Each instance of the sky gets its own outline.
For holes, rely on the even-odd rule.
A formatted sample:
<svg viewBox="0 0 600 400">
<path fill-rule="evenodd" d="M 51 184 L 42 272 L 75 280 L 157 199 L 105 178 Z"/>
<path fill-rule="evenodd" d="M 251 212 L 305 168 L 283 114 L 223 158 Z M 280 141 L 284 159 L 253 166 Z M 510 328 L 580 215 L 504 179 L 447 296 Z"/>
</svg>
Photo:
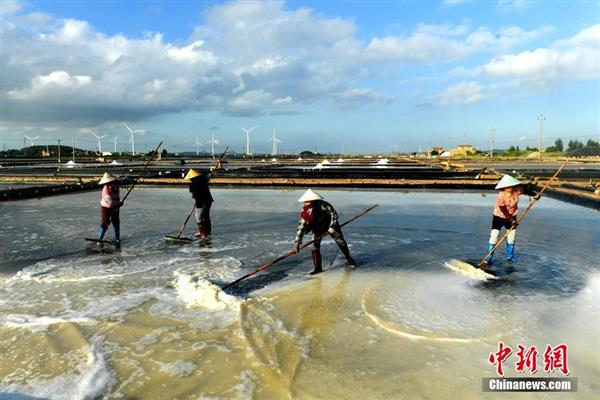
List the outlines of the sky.
<svg viewBox="0 0 600 400">
<path fill-rule="evenodd" d="M 489 149 L 493 129 L 496 148 L 537 146 L 540 127 L 539 116 L 543 114 L 544 146 L 551 145 L 555 139 L 600 139 L 600 1 L 453 0 L 437 1 L 141 1 L 22 1 L 0 0 L 1 36 L 0 67 L 1 79 L 0 130 L 4 148 L 22 148 L 24 136 L 37 137 L 36 144 L 55 144 L 58 138 L 68 145 L 74 139 L 77 147 L 94 149 L 98 142 L 92 133 L 102 136 L 103 150 L 112 150 L 116 141 L 118 151 L 129 150 L 129 132 L 122 123 L 145 132 L 135 135 L 136 150 L 151 150 L 162 139 L 168 151 L 210 150 L 213 133 L 218 141 L 217 150 L 229 145 L 233 151 L 244 151 L 246 135 L 239 127 L 251 128 L 251 150 L 255 153 L 271 151 L 270 137 L 276 132 L 279 152 L 404 152 L 469 143 L 483 150 Z"/>
</svg>

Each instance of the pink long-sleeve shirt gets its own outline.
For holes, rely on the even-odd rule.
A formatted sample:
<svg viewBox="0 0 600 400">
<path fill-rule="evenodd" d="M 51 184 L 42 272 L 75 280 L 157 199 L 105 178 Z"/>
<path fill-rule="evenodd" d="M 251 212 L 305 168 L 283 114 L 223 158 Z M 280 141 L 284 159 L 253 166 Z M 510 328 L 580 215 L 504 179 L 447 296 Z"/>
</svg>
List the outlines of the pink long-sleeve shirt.
<svg viewBox="0 0 600 400">
<path fill-rule="evenodd" d="M 494 211 L 494 215 L 505 219 L 509 219 L 516 216 L 518 211 L 519 193 L 512 193 L 508 194 L 505 192 L 499 192 L 497 196 Z"/>
<path fill-rule="evenodd" d="M 108 208 L 114 208 L 120 203 L 119 189 L 117 185 L 114 189 L 109 185 L 105 185 L 102 191 L 101 206 Z"/>
</svg>

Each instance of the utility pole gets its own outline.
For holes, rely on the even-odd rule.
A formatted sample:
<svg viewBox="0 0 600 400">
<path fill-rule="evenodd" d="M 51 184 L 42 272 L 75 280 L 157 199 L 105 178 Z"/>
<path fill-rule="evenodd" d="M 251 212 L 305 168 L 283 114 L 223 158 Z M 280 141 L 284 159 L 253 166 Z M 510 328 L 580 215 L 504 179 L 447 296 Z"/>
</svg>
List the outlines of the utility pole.
<svg viewBox="0 0 600 400">
<path fill-rule="evenodd" d="M 214 130 L 211 136 L 211 146 L 212 158 L 215 159 L 215 137 Z"/>
<path fill-rule="evenodd" d="M 72 160 L 74 164 L 75 162 L 75 151 L 74 140 L 74 136 L 72 136 Z"/>
<path fill-rule="evenodd" d="M 199 146 L 200 146 L 199 138 L 197 135 L 196 140 L 196 152 L 198 158 L 200 154 Z"/>
<path fill-rule="evenodd" d="M 58 139 L 58 149 L 57 153 L 58 157 L 58 163 L 60 167 L 61 161 L 61 139 Z"/>
<path fill-rule="evenodd" d="M 543 148 L 543 122 L 546 118 L 544 116 L 542 112 L 538 118 L 539 122 L 540 120 L 539 133 L 539 146 L 538 150 L 539 156 L 538 158 L 541 159 Z"/>
<path fill-rule="evenodd" d="M 493 156 L 494 140 L 494 136 L 496 131 L 495 128 L 492 127 L 490 130 L 491 137 L 490 152 L 490 158 L 494 157 Z"/>
</svg>

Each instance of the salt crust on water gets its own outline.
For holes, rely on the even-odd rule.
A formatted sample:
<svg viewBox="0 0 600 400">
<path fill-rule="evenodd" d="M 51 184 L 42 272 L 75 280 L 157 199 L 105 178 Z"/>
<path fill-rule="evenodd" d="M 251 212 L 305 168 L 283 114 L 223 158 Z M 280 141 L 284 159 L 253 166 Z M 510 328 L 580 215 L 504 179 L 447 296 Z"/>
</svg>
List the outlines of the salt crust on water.
<svg viewBox="0 0 600 400">
<path fill-rule="evenodd" d="M 174 272 L 175 280 L 174 284 L 179 298 L 185 303 L 187 307 L 196 307 L 211 310 L 224 310 L 230 308 L 239 308 L 241 301 L 235 297 L 227 294 L 219 287 L 211 283 L 204 278 L 177 271 Z"/>
<path fill-rule="evenodd" d="M 178 377 L 186 377 L 191 375 L 197 367 L 196 364 L 190 361 L 181 360 L 177 360 L 177 361 L 169 363 L 160 363 L 161 370 L 173 376 Z"/>
<path fill-rule="evenodd" d="M 9 314 L 0 318 L 0 326 L 4 327 L 19 328 L 25 328 L 35 332 L 45 330 L 51 325 L 61 323 L 72 323 L 93 324 L 100 320 L 107 318 L 113 318 L 122 316 L 126 314 L 131 310 L 140 306 L 146 302 L 155 298 L 165 298 L 169 292 L 165 289 L 159 288 L 150 288 L 137 291 L 124 293 L 120 295 L 114 295 L 94 298 L 90 298 L 88 304 L 80 309 L 76 310 L 66 309 L 60 315 L 48 316 L 40 316 L 25 314 Z M 31 301 L 37 301 L 34 297 Z"/>
<path fill-rule="evenodd" d="M 48 380 L 36 380 L 30 381 L 25 384 L 17 384 L 6 382 L 8 378 L 0 383 L 0 399 L 22 399 L 23 395 L 55 400 L 63 400 L 94 399 L 99 397 L 112 387 L 116 381 L 114 371 L 108 366 L 102 351 L 102 342 L 100 338 L 93 338 L 85 355 L 85 361 L 78 365 L 75 372 L 64 374 Z"/>
</svg>

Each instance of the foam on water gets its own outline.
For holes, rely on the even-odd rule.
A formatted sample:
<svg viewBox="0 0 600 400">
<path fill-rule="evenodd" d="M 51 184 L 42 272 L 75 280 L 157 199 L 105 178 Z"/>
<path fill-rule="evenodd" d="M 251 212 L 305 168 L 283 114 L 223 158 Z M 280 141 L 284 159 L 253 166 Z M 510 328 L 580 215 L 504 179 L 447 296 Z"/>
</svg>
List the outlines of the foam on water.
<svg viewBox="0 0 600 400">
<path fill-rule="evenodd" d="M 73 372 L 61 375 L 49 380 L 31 380 L 24 384 L 11 382 L 10 376 L 0 382 L 0 397 L 12 395 L 24 395 L 56 400 L 94 399 L 101 396 L 111 388 L 115 382 L 115 374 L 106 361 L 103 352 L 103 345 L 100 338 L 93 338 L 84 356 L 85 360 L 78 365 Z"/>
<path fill-rule="evenodd" d="M 49 326 L 60 323 L 76 323 L 93 324 L 100 320 L 111 318 L 121 317 L 133 309 L 137 308 L 148 301 L 156 298 L 167 292 L 167 289 L 161 288 L 152 288 L 135 291 L 127 292 L 117 295 L 94 296 L 93 298 L 89 298 L 86 304 L 80 308 L 63 308 L 61 312 L 54 315 L 12 314 L 8 314 L 0 318 L 0 327 L 23 328 L 33 331 L 41 331 L 46 330 Z M 33 298 L 32 302 L 37 302 Z M 36 305 L 32 303 L 32 308 Z"/>
<path fill-rule="evenodd" d="M 172 376 L 177 377 L 186 377 L 191 375 L 197 368 L 196 364 L 190 361 L 181 360 L 177 360 L 177 361 L 169 363 L 159 363 L 161 370 L 167 373 Z"/>
<path fill-rule="evenodd" d="M 218 286 L 199 276 L 192 275 L 182 272 L 176 271 L 174 285 L 176 289 L 178 297 L 189 307 L 194 307 L 211 310 L 239 309 L 241 302 L 238 298 L 227 294 Z"/>
<path fill-rule="evenodd" d="M 462 275 L 470 278 L 484 281 L 488 280 L 499 279 L 495 276 L 487 273 L 483 270 L 475 267 L 465 262 L 456 259 L 452 259 L 444 263 L 444 266 Z"/>
<path fill-rule="evenodd" d="M 502 326 L 501 321 L 495 321 L 492 317 L 495 305 L 494 301 L 465 285 L 459 277 L 449 279 L 447 275 L 413 274 L 404 276 L 392 286 L 388 284 L 380 284 L 365 292 L 362 299 L 362 310 L 379 326 L 387 331 L 410 339 L 455 342 L 468 342 L 496 335 L 498 327 Z"/>
<path fill-rule="evenodd" d="M 68 316 L 66 317 L 36 316 L 24 314 L 12 314 L 0 317 L 0 326 L 11 328 L 26 328 L 34 332 L 46 330 L 50 325 L 62 323 L 73 323 L 88 324 L 96 322 L 92 318 Z"/>
</svg>

